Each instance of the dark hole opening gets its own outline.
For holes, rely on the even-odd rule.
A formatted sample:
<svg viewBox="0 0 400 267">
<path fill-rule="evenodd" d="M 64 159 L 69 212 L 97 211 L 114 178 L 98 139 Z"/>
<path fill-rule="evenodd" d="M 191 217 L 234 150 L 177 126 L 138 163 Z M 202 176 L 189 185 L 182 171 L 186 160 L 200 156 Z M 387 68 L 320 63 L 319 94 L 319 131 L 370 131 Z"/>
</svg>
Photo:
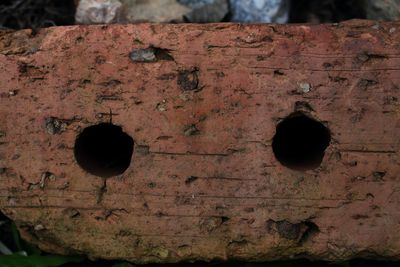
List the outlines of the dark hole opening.
<svg viewBox="0 0 400 267">
<path fill-rule="evenodd" d="M 278 161 L 283 165 L 289 168 L 297 170 L 307 170 L 317 168 L 321 163 L 323 159 L 325 150 L 329 145 L 331 138 L 329 129 L 325 127 L 322 123 L 308 117 L 301 113 L 294 113 L 278 124 L 272 144 L 273 151 Z"/>
<path fill-rule="evenodd" d="M 129 167 L 133 151 L 134 141 L 129 135 L 123 132 L 121 127 L 108 123 L 103 123 L 85 128 L 78 136 L 75 142 L 74 153 L 76 159 L 80 167 L 91 174 L 105 178 L 121 174 Z"/>
</svg>

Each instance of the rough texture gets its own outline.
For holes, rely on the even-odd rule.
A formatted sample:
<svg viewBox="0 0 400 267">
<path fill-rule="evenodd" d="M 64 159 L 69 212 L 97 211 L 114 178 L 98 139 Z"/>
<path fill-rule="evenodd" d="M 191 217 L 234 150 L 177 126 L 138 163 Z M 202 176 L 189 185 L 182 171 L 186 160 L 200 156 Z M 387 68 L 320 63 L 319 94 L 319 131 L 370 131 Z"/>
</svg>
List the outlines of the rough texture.
<svg viewBox="0 0 400 267">
<path fill-rule="evenodd" d="M 183 22 L 184 16 L 191 13 L 192 9 L 177 2 L 177 0 L 81 0 L 78 5 L 75 18 L 77 23 L 82 24 L 120 23 L 149 22 Z"/>
<path fill-rule="evenodd" d="M 367 0 L 366 3 L 366 14 L 368 19 L 382 20 L 395 21 L 400 19 L 400 0 L 383 0 L 377 1 L 371 0 Z"/>
<path fill-rule="evenodd" d="M 380 257 L 400 259 L 400 212 L 399 142 L 400 122 L 400 23 L 377 23 L 369 21 L 352 21 L 335 25 L 306 26 L 300 25 L 249 25 L 227 24 L 195 25 L 124 25 L 63 27 L 46 29 L 33 36 L 30 31 L 0 32 L 0 209 L 15 221 L 25 238 L 50 252 L 81 254 L 110 259 L 125 259 L 136 262 L 169 262 L 198 260 L 235 259 L 257 261 L 306 257 L 314 259 L 341 260 L 357 257 Z M 331 131 L 332 139 L 321 166 L 314 170 L 296 171 L 284 167 L 275 159 L 271 146 L 277 123 L 297 109 L 325 124 Z M 86 127 L 111 120 L 136 141 L 131 165 L 121 176 L 105 179 L 88 174 L 77 165 L 73 151 L 76 136 Z"/>
</svg>

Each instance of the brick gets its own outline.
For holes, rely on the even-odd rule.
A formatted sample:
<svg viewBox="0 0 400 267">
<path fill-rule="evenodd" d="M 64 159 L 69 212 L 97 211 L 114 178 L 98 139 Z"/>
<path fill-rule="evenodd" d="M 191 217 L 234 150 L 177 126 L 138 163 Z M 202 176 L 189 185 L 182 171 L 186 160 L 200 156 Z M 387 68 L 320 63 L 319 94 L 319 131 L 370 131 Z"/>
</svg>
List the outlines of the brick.
<svg viewBox="0 0 400 267">
<path fill-rule="evenodd" d="M 163 24 L 55 27 L 41 30 L 34 36 L 30 30 L 0 33 L 0 170 L 0 210 L 16 222 L 24 238 L 49 252 L 67 254 L 86 254 L 94 258 L 123 259 L 139 263 L 237 259 L 251 261 L 302 258 L 337 260 L 373 256 L 400 259 L 399 191 L 400 75 L 400 22 L 380 23 L 369 21 L 350 21 L 332 25 L 319 25 Z"/>
</svg>

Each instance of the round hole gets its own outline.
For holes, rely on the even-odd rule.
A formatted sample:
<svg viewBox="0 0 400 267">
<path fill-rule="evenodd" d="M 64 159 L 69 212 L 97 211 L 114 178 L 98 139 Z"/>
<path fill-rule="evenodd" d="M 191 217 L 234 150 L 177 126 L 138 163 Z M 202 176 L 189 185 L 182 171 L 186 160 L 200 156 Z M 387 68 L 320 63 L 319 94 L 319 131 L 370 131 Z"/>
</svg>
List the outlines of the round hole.
<svg viewBox="0 0 400 267">
<path fill-rule="evenodd" d="M 85 128 L 78 136 L 75 141 L 74 152 L 75 158 L 80 167 L 89 173 L 105 178 L 121 174 L 129 167 L 133 151 L 134 141 L 129 135 L 123 132 L 121 127 L 108 123 L 103 123 Z"/>
<path fill-rule="evenodd" d="M 272 146 L 275 156 L 281 164 L 289 168 L 297 170 L 308 170 L 317 168 L 321 163 L 323 159 L 325 151 L 330 142 L 331 138 L 329 129 L 319 122 L 306 116 L 301 113 L 294 113 L 285 119 L 277 125 L 276 133 L 273 139 Z"/>
</svg>

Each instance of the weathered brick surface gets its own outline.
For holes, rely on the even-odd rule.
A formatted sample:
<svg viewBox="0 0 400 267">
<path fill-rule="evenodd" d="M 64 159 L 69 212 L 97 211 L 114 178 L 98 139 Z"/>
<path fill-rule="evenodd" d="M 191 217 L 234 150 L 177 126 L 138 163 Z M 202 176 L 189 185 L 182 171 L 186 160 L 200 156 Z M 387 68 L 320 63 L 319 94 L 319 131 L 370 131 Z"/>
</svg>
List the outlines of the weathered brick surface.
<svg viewBox="0 0 400 267">
<path fill-rule="evenodd" d="M 399 166 L 400 122 L 400 23 L 378 23 L 366 21 L 352 21 L 335 25 L 308 26 L 302 25 L 248 25 L 226 24 L 198 25 L 150 25 L 73 26 L 44 29 L 33 37 L 30 31 L 0 32 L 0 209 L 17 222 L 25 238 L 46 250 L 59 253 L 84 253 L 94 257 L 131 260 L 137 262 L 172 262 L 184 260 L 240 259 L 253 261 L 307 257 L 316 259 L 337 260 L 375 255 L 400 259 Z M 106 180 L 87 173 L 76 164 L 73 150 L 76 137 L 85 127 L 110 120 L 110 109 L 113 123 L 120 126 L 136 141 L 131 165 L 123 174 Z M 321 165 L 316 170 L 298 171 L 283 167 L 275 158 L 271 146 L 277 123 L 299 108 L 306 114 L 322 122 L 330 129 L 332 139 Z M 138 61 L 150 46 L 157 53 L 148 55 L 145 63 Z"/>
</svg>

